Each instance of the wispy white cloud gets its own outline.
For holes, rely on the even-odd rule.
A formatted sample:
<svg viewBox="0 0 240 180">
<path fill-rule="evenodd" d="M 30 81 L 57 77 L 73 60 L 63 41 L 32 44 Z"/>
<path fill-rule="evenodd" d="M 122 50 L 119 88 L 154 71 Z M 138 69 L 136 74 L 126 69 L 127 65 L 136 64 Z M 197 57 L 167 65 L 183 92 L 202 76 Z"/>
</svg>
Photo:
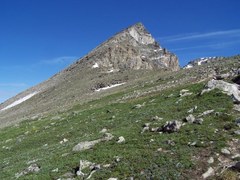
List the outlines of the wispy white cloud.
<svg viewBox="0 0 240 180">
<path fill-rule="evenodd" d="M 233 45 L 240 44 L 240 40 L 236 40 L 236 41 L 223 42 L 219 42 L 208 44 L 193 46 L 189 46 L 181 48 L 176 48 L 174 49 L 173 47 L 172 51 L 179 51 L 190 50 L 195 49 L 208 48 L 212 49 L 219 50 L 230 47 Z"/>
<path fill-rule="evenodd" d="M 222 37 L 227 38 L 225 37 L 233 38 L 231 37 L 236 37 L 240 38 L 240 29 L 231 29 L 233 30 L 219 31 L 212 32 L 200 33 L 191 33 L 176 35 L 172 36 L 162 37 L 160 40 L 167 42 L 171 42 L 182 41 L 189 40 L 204 39 L 215 38 Z"/>
<path fill-rule="evenodd" d="M 25 83 L 0 83 L 0 87 L 24 87 L 28 85 Z"/>
</svg>

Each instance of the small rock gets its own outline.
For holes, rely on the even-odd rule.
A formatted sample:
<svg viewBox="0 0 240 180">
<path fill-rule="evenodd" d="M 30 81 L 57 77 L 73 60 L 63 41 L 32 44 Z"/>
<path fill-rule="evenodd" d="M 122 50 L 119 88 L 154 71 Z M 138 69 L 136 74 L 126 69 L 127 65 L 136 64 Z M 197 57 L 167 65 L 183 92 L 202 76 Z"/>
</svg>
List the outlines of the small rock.
<svg viewBox="0 0 240 180">
<path fill-rule="evenodd" d="M 180 121 L 175 120 L 175 121 L 166 122 L 166 124 L 162 126 L 162 130 L 163 132 L 172 133 L 177 131 L 181 128 L 182 124 Z"/>
<path fill-rule="evenodd" d="M 104 168 L 108 168 L 111 167 L 111 164 L 104 164 L 103 166 Z"/>
<path fill-rule="evenodd" d="M 221 151 L 222 154 L 226 155 L 230 155 L 232 153 L 226 148 L 222 148 Z"/>
<path fill-rule="evenodd" d="M 98 133 L 106 133 L 108 131 L 106 130 L 108 129 L 104 128 Z"/>
<path fill-rule="evenodd" d="M 200 126 L 203 122 L 204 121 L 203 118 L 198 118 L 196 119 L 195 119 L 194 123 L 196 124 L 200 124 Z"/>
<path fill-rule="evenodd" d="M 33 164 L 32 164 L 27 168 L 23 171 L 19 173 L 17 173 L 16 172 L 15 177 L 18 178 L 24 175 L 31 173 L 36 173 L 40 171 L 40 166 L 39 166 L 35 163 Z"/>
<path fill-rule="evenodd" d="M 153 121 L 158 121 L 164 119 L 157 116 L 155 116 L 150 119 Z"/>
<path fill-rule="evenodd" d="M 137 104 L 133 106 L 133 109 L 139 109 L 143 107 L 143 105 L 139 104 Z"/>
<path fill-rule="evenodd" d="M 232 170 L 240 172 L 240 162 L 238 162 L 230 168 L 232 169 Z"/>
<path fill-rule="evenodd" d="M 209 177 L 214 175 L 215 173 L 213 168 L 211 167 L 209 167 L 207 171 L 202 175 L 203 179 L 205 179 Z"/>
<path fill-rule="evenodd" d="M 60 140 L 60 144 L 62 144 L 68 142 L 68 139 L 64 138 L 61 142 Z"/>
<path fill-rule="evenodd" d="M 200 113 L 199 117 L 208 115 L 214 112 L 214 110 L 209 110 L 205 111 L 201 114 Z"/>
<path fill-rule="evenodd" d="M 194 106 L 194 107 L 188 110 L 188 113 L 193 113 L 195 109 L 196 111 L 197 107 L 198 106 Z"/>
<path fill-rule="evenodd" d="M 212 157 L 210 157 L 207 162 L 210 164 L 214 163 L 214 158 Z"/>
<path fill-rule="evenodd" d="M 190 91 L 186 89 L 182 89 L 180 92 L 179 96 L 182 97 L 189 96 L 193 94 L 194 93 L 188 92 Z"/>
<path fill-rule="evenodd" d="M 115 137 L 110 133 L 105 133 L 102 139 L 104 141 L 109 141 L 113 139 Z"/>
<path fill-rule="evenodd" d="M 122 136 L 121 135 L 118 139 L 117 143 L 124 143 L 125 142 L 125 138 Z"/>
<path fill-rule="evenodd" d="M 110 178 L 107 180 L 118 180 L 118 178 Z"/>
<path fill-rule="evenodd" d="M 90 149 L 94 147 L 94 146 L 100 142 L 102 141 L 99 139 L 100 140 L 86 141 L 78 143 L 76 146 L 74 146 L 72 150 L 78 152 L 76 151 L 81 151 Z"/>
<path fill-rule="evenodd" d="M 237 130 L 233 132 L 237 135 L 240 135 L 240 130 Z"/>
<path fill-rule="evenodd" d="M 58 172 L 60 170 L 57 168 L 55 169 L 53 169 L 52 172 Z"/>
<path fill-rule="evenodd" d="M 195 117 L 191 114 L 189 115 L 185 118 L 185 121 L 189 123 L 193 123 L 195 121 Z"/>
</svg>

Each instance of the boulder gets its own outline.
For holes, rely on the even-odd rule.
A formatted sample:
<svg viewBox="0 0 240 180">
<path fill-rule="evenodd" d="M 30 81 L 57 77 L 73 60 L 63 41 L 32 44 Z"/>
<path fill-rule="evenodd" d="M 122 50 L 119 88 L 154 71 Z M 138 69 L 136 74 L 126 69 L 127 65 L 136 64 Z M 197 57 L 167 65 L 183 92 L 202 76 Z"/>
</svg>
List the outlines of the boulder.
<svg viewBox="0 0 240 180">
<path fill-rule="evenodd" d="M 174 120 L 175 121 L 166 122 L 166 124 L 162 126 L 162 130 L 160 131 L 168 133 L 172 133 L 177 131 L 181 128 L 182 124 L 180 121 Z"/>
<path fill-rule="evenodd" d="M 222 91 L 233 98 L 234 102 L 236 102 L 238 105 L 240 102 L 240 95 L 239 86 L 237 84 L 233 84 L 226 82 L 222 80 L 217 80 L 211 79 L 213 80 L 210 80 L 207 84 L 205 88 L 201 93 L 201 94 L 205 94 L 203 93 L 208 92 L 212 90 L 217 88 L 218 89 Z"/>
<path fill-rule="evenodd" d="M 207 171 L 202 175 L 203 179 L 205 179 L 209 177 L 214 175 L 215 173 L 214 169 L 211 167 L 209 167 Z"/>
</svg>

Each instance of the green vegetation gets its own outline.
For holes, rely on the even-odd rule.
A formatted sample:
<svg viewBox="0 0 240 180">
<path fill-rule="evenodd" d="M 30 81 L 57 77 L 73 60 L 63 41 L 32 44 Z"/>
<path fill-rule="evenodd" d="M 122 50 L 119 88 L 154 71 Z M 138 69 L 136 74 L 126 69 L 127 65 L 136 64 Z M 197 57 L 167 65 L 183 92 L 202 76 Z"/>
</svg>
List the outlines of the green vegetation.
<svg viewBox="0 0 240 180">
<path fill-rule="evenodd" d="M 188 179 L 197 176 L 199 176 L 207 170 L 207 160 L 210 156 L 214 156 L 215 152 L 219 153 L 221 148 L 225 147 L 228 141 L 237 136 L 232 133 L 237 128 L 234 122 L 237 115 L 232 113 L 233 104 L 230 97 L 216 90 L 212 91 L 201 96 L 199 94 L 203 88 L 204 83 L 198 83 L 193 85 L 183 86 L 146 95 L 138 98 L 118 101 L 125 93 L 117 93 L 82 105 L 78 105 L 67 112 L 33 121 L 26 121 L 14 126 L 1 129 L 0 136 L 0 179 L 15 179 L 15 174 L 21 172 L 31 164 L 34 159 L 41 169 L 38 173 L 32 173 L 20 177 L 19 179 L 56 179 L 68 172 L 73 172 L 79 165 L 79 160 L 87 160 L 101 165 L 101 169 L 94 173 L 92 178 L 99 179 L 106 179 L 113 177 L 124 179 L 131 177 L 138 179 Z M 204 116 L 203 125 L 187 123 L 176 133 L 141 132 L 145 123 L 151 123 L 149 127 L 161 127 L 166 121 L 177 120 L 182 121 L 188 114 L 189 109 L 193 108 L 195 105 L 198 108 L 192 113 L 196 117 L 204 111 L 213 109 L 214 113 Z M 109 133 L 113 134 L 115 138 L 111 141 L 99 143 L 91 149 L 80 152 L 73 152 L 72 148 L 80 142 L 94 140 L 104 136 L 100 132 L 103 128 L 107 129 Z M 187 89 L 194 94 L 184 97 L 179 97 L 179 93 L 181 89 Z M 116 143 L 119 136 L 123 136 L 127 142 L 120 144 Z M 150 120 L 155 116 L 163 118 L 162 120 L 154 121 Z M 132 108 L 137 104 L 145 104 L 140 108 Z M 64 138 L 69 141 L 60 143 Z M 110 167 L 102 167 L 106 164 L 110 164 Z M 58 167 L 57 173 L 52 171 Z M 84 172 L 88 172 L 91 170 L 85 169 Z M 228 130 L 224 129 L 229 126 Z M 119 161 L 115 160 L 119 157 Z"/>
</svg>

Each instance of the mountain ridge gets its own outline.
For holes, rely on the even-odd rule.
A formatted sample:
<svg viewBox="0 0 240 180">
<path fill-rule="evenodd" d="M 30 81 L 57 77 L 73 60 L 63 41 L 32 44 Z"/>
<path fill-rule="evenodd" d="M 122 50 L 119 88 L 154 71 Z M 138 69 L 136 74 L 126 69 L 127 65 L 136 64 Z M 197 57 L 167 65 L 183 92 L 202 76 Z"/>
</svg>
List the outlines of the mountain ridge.
<svg viewBox="0 0 240 180">
<path fill-rule="evenodd" d="M 2 124 L 9 125 L 23 120 L 30 117 L 37 117 L 50 112 L 57 112 L 80 102 L 84 102 L 99 97 L 106 92 L 95 93 L 95 90 L 106 87 L 111 87 L 117 84 L 121 84 L 125 86 L 130 84 L 137 79 L 135 73 L 130 71 L 141 70 L 143 74 L 153 70 L 160 71 L 176 71 L 180 70 L 177 56 L 163 48 L 158 44 L 152 36 L 141 23 L 137 23 L 121 31 L 102 43 L 87 54 L 63 70 L 41 83 L 28 89 L 9 99 L 0 105 L 0 121 Z M 34 94 L 31 98 L 27 98 L 30 94 Z M 116 88 L 121 89 L 121 87 L 117 87 Z"/>
</svg>

